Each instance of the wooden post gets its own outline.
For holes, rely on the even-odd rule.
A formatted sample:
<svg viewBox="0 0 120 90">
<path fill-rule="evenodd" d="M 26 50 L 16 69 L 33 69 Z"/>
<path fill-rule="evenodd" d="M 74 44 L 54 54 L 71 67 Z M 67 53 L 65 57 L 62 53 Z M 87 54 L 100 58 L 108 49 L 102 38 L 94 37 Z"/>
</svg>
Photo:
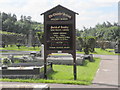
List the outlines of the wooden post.
<svg viewBox="0 0 120 90">
<path fill-rule="evenodd" d="M 74 80 L 78 79 L 77 78 L 77 71 L 76 68 L 77 70 L 76 66 L 75 57 L 74 60 Z"/>
<path fill-rule="evenodd" d="M 74 80 L 77 80 L 77 71 L 76 58 L 76 52 L 74 52 L 73 57 L 73 70 L 74 76 Z"/>
<path fill-rule="evenodd" d="M 44 79 L 47 79 L 47 57 L 44 53 Z"/>
</svg>

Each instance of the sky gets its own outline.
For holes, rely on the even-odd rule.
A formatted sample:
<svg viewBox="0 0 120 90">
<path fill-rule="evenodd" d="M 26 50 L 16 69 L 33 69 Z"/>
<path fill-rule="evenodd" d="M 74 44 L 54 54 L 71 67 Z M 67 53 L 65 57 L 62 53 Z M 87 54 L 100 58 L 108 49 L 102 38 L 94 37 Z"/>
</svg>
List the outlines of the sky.
<svg viewBox="0 0 120 90">
<path fill-rule="evenodd" d="M 37 21 L 43 23 L 43 16 L 39 15 L 42 13 L 58 5 L 59 4 L 69 9 L 78 13 L 80 14 L 78 15 L 76 15 L 76 28 L 80 30 L 81 29 L 84 27 L 89 28 L 89 27 L 93 27 L 97 24 L 99 23 L 102 24 L 104 22 L 108 21 L 112 23 L 117 22 L 118 22 L 118 4 L 119 0 L 0 0 L 0 12 L 3 12 L 7 13 L 16 14 L 19 20 L 21 15 L 30 16 L 32 17 L 32 20 Z"/>
</svg>

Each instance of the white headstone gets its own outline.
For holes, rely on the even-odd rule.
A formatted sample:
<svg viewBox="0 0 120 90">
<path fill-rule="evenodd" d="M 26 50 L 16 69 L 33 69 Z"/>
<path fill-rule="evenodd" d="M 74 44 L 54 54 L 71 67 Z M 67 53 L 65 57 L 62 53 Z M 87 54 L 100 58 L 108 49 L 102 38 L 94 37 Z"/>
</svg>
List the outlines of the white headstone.
<svg viewBox="0 0 120 90">
<path fill-rule="evenodd" d="M 44 57 L 44 45 L 42 43 L 41 48 L 41 57 L 45 58 Z"/>
</svg>

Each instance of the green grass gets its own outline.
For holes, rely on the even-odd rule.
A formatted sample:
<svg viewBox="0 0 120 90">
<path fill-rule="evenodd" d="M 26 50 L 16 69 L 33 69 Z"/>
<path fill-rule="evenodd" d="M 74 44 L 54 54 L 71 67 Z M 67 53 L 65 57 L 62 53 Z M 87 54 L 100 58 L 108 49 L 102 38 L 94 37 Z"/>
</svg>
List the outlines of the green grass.
<svg viewBox="0 0 120 90">
<path fill-rule="evenodd" d="M 14 45 L 12 47 L 8 46 L 10 47 L 0 48 L 0 50 L 10 50 L 23 51 L 40 51 L 40 47 L 35 47 L 35 50 L 34 47 L 29 47 L 21 46 L 19 50 L 18 47 Z"/>
<path fill-rule="evenodd" d="M 34 47 L 25 47 L 25 46 L 21 46 L 20 49 L 18 49 L 18 47 L 14 45 L 13 45 L 13 47 L 10 47 L 10 46 L 9 47 L 5 47 L 5 48 L 0 48 L 0 50 L 17 50 L 17 51 L 40 51 L 40 49 L 41 47 L 35 47 L 35 50 Z M 116 54 L 114 52 L 109 52 L 109 51 L 114 51 L 114 49 L 106 49 L 106 50 L 103 50 L 99 48 L 95 48 L 95 52 L 90 54 L 100 54 L 100 55 L 120 55 L 120 54 Z M 84 54 L 84 52 L 79 52 L 78 50 L 77 53 Z M 61 55 L 61 54 L 54 54 L 54 55 Z M 62 55 L 63 55 L 63 54 Z"/>
<path fill-rule="evenodd" d="M 108 51 L 114 51 L 114 49 L 105 49 Z"/>
<path fill-rule="evenodd" d="M 105 55 L 118 55 L 120 54 L 116 54 L 113 52 L 108 52 L 112 50 L 113 51 L 115 49 L 109 49 L 103 50 L 99 48 L 95 48 L 95 52 L 94 53 L 90 53 L 90 54 L 94 54 Z M 80 51 L 76 52 L 79 53 L 84 54 L 84 52 L 78 52 Z"/>
<path fill-rule="evenodd" d="M 110 52 L 107 50 L 103 50 L 99 48 L 95 48 L 95 50 L 96 52 L 92 54 L 96 54 L 105 55 L 115 55 L 115 53 L 114 52 Z"/>
<path fill-rule="evenodd" d="M 91 82 L 93 79 L 97 69 L 98 69 L 99 65 L 100 59 L 96 58 L 95 61 L 96 62 L 91 62 L 85 61 L 88 62 L 85 66 L 77 66 L 77 74 L 78 78 L 77 79 L 78 81 L 82 81 Z M 48 78 L 55 80 L 73 80 L 74 79 L 73 74 L 73 66 L 69 65 L 54 65 L 53 68 L 54 72 L 48 76 L 50 77 Z"/>
<path fill-rule="evenodd" d="M 7 32 L 0 30 L 0 34 L 4 34 L 13 35 L 24 35 L 22 34 L 15 33 L 9 32 Z"/>
<path fill-rule="evenodd" d="M 92 83 L 92 79 L 93 80 L 97 70 L 99 66 L 100 60 L 99 58 L 95 58 L 95 62 L 89 62 L 84 66 L 77 66 L 77 80 L 74 80 L 73 73 L 73 66 L 71 65 L 53 65 L 53 69 L 54 71 L 48 75 L 48 80 L 40 79 L 0 79 L 2 81 L 17 82 L 22 82 L 37 83 L 54 83 L 67 84 L 71 84 L 86 85 L 90 85 Z"/>
<path fill-rule="evenodd" d="M 88 82 L 80 81 L 76 81 L 70 80 L 72 81 L 68 80 L 52 80 L 38 79 L 9 79 L 5 78 L 7 79 L 0 79 L 0 81 L 7 82 L 5 81 L 10 82 L 19 82 L 32 83 L 51 83 L 64 84 L 68 84 L 81 85 L 90 85 L 90 83 Z"/>
</svg>

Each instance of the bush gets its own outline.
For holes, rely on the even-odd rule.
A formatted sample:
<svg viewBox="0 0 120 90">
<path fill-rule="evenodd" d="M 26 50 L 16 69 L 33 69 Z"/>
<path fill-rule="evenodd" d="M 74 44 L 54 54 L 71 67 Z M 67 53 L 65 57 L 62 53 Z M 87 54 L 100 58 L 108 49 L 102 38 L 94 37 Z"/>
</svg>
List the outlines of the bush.
<svg viewBox="0 0 120 90">
<path fill-rule="evenodd" d="M 94 52 L 95 45 L 96 41 L 94 37 L 86 37 L 84 38 L 78 37 L 78 41 L 80 42 L 80 47 L 82 47 L 83 48 L 86 55 L 90 54 L 88 53 L 90 52 Z"/>
<path fill-rule="evenodd" d="M 21 45 L 19 44 L 15 45 L 19 48 L 17 49 L 20 49 Z"/>
<path fill-rule="evenodd" d="M 3 65 L 7 65 L 11 64 L 11 60 L 8 58 L 3 58 L 2 63 Z"/>
<path fill-rule="evenodd" d="M 2 44 L 2 48 L 5 48 L 5 44 L 3 42 Z"/>
</svg>

